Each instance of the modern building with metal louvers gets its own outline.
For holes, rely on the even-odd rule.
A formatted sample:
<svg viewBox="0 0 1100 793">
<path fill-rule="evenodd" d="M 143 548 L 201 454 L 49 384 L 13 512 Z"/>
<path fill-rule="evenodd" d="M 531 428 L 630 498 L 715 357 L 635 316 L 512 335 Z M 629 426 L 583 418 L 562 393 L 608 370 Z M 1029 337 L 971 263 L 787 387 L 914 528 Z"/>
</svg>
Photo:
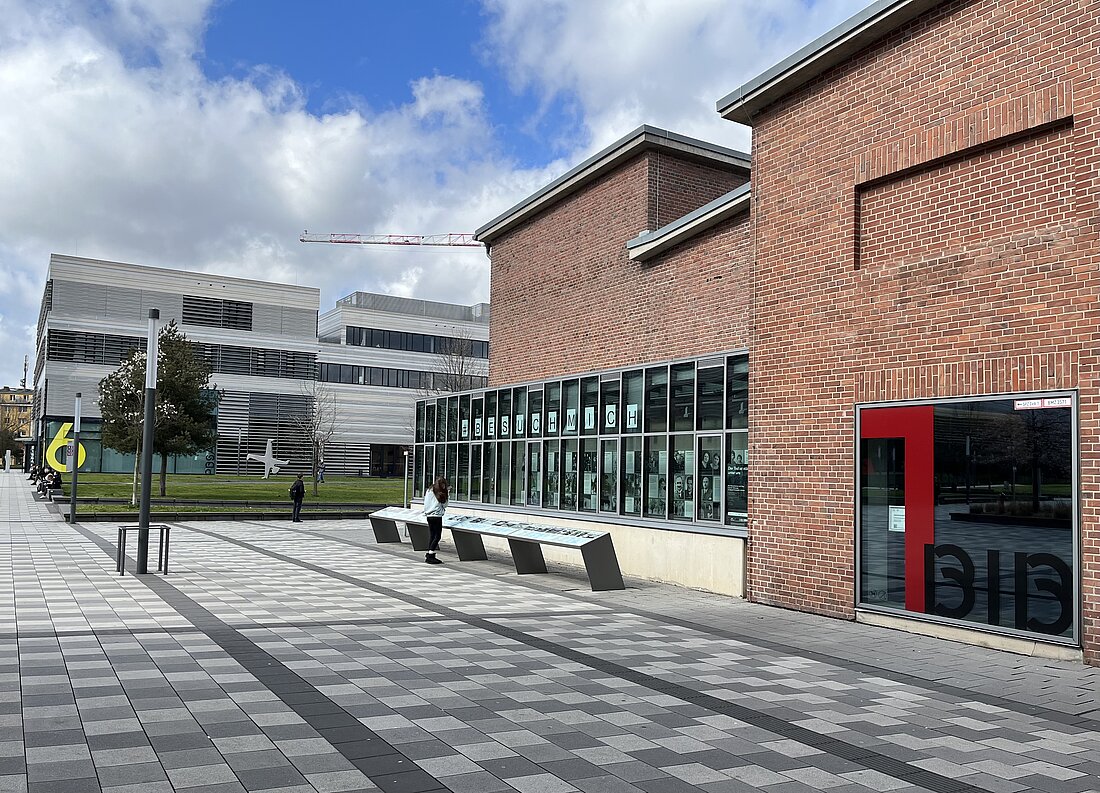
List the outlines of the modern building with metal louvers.
<svg viewBox="0 0 1100 793">
<path fill-rule="evenodd" d="M 213 367 L 212 383 L 223 393 L 217 416 L 218 439 L 215 447 L 197 455 L 171 458 L 169 473 L 260 474 L 262 465 L 246 459 L 248 453 L 263 454 L 270 439 L 277 457 L 290 460 L 287 471 L 307 471 L 310 457 L 293 420 L 309 411 L 319 388 L 335 397 L 336 430 L 324 453 L 327 474 L 400 475 L 403 448 L 412 442 L 413 401 L 443 385 L 439 374 L 448 368 L 441 353 L 459 348 L 468 353 L 476 387 L 487 375 L 488 305 L 461 306 L 355 292 L 319 318 L 320 290 L 316 288 L 53 254 L 50 261 L 38 325 L 34 382 L 35 461 L 64 466 L 64 444 L 50 445 L 72 420 L 75 393 L 84 393 L 81 441 L 87 454 L 82 471 L 133 471 L 133 457 L 101 446 L 97 384 L 134 350 L 144 348 L 148 310 L 157 307 L 163 322 L 174 320 Z"/>
</svg>

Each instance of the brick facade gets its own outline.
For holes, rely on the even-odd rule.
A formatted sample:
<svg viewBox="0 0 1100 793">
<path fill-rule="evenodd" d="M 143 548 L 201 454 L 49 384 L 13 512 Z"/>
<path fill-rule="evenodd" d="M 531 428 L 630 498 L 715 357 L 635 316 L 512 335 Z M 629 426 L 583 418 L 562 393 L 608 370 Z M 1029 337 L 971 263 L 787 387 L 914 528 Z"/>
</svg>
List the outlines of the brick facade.
<svg viewBox="0 0 1100 793">
<path fill-rule="evenodd" d="M 695 240 L 653 261 L 640 263 L 629 260 L 625 242 L 697 208 L 744 183 L 744 176 L 653 150 L 641 154 L 505 235 L 492 246 L 490 350 L 490 385 L 498 385 L 748 346 L 747 319 L 750 239 L 744 217 L 705 234 L 707 248 Z"/>
<path fill-rule="evenodd" d="M 631 262 L 623 245 L 642 231 L 669 223 L 737 185 L 732 175 L 650 150 L 493 241 L 490 384 L 504 384 L 750 347 L 749 597 L 756 601 L 852 619 L 855 600 L 856 404 L 903 400 L 1078 389 L 1082 637 L 1087 661 L 1100 664 L 1100 242 L 1100 46 L 1100 0 L 950 0 L 898 28 L 753 117 L 752 218 L 736 216 L 646 262 Z"/>
<path fill-rule="evenodd" d="M 1097 231 L 1100 158 L 1097 87 L 1100 3 L 1062 0 L 1043 2 L 946 2 L 763 112 L 754 123 L 753 213 L 756 225 L 756 330 L 752 344 L 750 596 L 757 601 L 851 617 L 854 599 L 854 406 L 861 402 L 1077 387 L 1080 397 L 1083 616 L 1086 657 L 1100 660 L 1100 458 L 1096 338 L 1100 322 Z"/>
</svg>

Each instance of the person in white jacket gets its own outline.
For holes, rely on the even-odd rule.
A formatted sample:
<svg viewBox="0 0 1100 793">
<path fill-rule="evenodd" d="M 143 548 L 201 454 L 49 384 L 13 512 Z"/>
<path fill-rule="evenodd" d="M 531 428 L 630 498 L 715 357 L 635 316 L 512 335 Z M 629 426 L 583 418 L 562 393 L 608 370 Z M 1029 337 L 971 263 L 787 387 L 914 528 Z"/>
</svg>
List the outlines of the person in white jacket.
<svg viewBox="0 0 1100 793">
<path fill-rule="evenodd" d="M 442 564 L 442 562 L 436 555 L 442 531 L 442 522 L 449 496 L 449 484 L 446 478 L 439 477 L 424 494 L 423 509 L 429 528 L 429 544 L 425 560 L 429 564 Z"/>
</svg>

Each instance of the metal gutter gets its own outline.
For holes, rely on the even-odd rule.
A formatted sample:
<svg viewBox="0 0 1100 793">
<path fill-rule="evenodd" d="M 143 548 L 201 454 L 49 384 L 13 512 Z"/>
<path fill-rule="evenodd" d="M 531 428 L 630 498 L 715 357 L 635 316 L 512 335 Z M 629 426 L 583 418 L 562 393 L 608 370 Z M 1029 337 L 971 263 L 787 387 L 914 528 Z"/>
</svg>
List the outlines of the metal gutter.
<svg viewBox="0 0 1100 793">
<path fill-rule="evenodd" d="M 943 2 L 945 0 L 877 0 L 865 9 L 718 101 L 715 108 L 723 118 L 752 126 L 754 116 L 767 107 L 805 85 L 829 69 L 845 61 L 883 37 Z"/>
<path fill-rule="evenodd" d="M 631 260 L 644 261 L 672 247 L 681 243 L 731 217 L 742 212 L 748 212 L 750 207 L 751 183 L 745 183 L 737 188 L 682 217 L 654 231 L 645 233 L 627 242 L 626 246 Z"/>
<path fill-rule="evenodd" d="M 751 157 L 745 153 L 647 125 L 643 125 L 587 159 L 547 185 L 479 228 L 474 235 L 475 240 L 488 244 L 507 231 L 586 185 L 628 159 L 646 150 L 655 149 L 671 152 L 689 159 L 704 162 L 733 171 L 750 171 Z"/>
</svg>

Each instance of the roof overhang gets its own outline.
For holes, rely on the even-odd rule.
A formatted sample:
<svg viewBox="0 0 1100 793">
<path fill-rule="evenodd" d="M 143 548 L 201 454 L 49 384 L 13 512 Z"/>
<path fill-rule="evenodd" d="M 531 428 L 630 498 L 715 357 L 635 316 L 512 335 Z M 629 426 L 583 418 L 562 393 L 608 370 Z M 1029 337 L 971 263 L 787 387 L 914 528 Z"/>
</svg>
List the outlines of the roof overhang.
<svg viewBox="0 0 1100 793">
<path fill-rule="evenodd" d="M 881 38 L 946 0 L 877 0 L 865 9 L 723 98 L 716 103 L 718 113 L 725 119 L 752 126 L 754 116 L 765 108 L 805 85 L 829 69 L 843 62 Z"/>
<path fill-rule="evenodd" d="M 750 211 L 750 183 L 746 183 L 686 215 L 654 231 L 640 235 L 626 243 L 629 259 L 643 262 L 737 214 Z"/>
<path fill-rule="evenodd" d="M 751 155 L 647 125 L 643 125 L 632 132 L 584 161 L 530 196 L 479 228 L 473 238 L 489 245 L 501 235 L 640 153 L 649 150 L 669 151 L 685 158 L 748 174 L 751 162 Z"/>
</svg>

